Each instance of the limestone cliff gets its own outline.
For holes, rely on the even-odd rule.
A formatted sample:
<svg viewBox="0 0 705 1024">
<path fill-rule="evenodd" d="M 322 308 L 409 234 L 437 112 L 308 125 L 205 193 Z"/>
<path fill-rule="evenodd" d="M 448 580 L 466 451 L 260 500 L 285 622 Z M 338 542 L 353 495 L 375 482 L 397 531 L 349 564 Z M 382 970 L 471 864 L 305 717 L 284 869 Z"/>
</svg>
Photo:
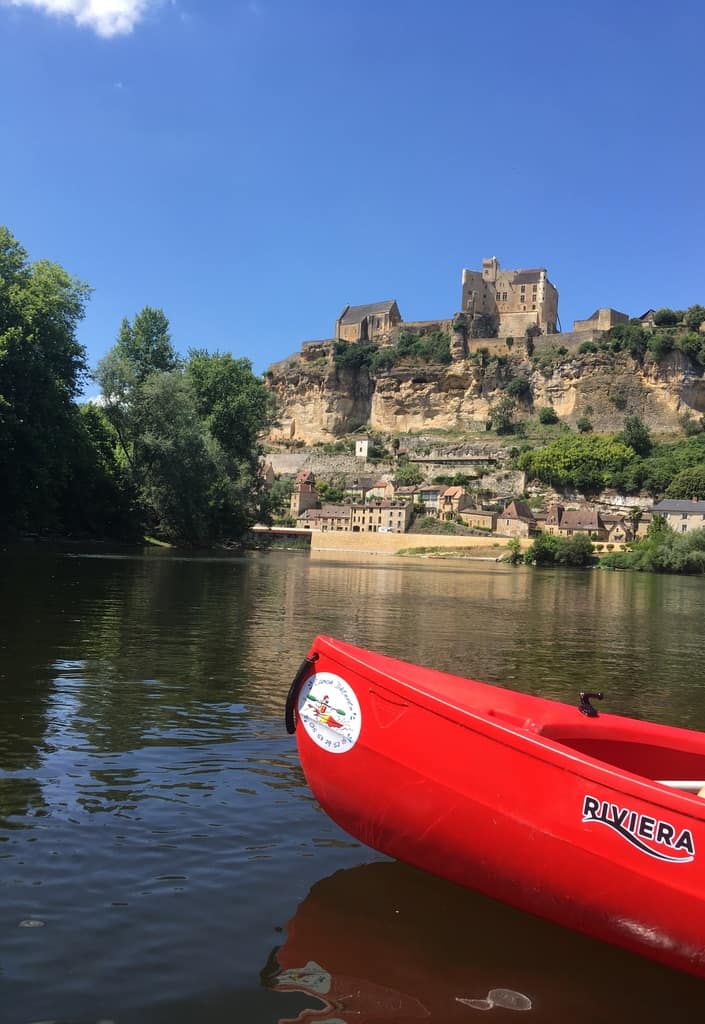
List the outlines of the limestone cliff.
<svg viewBox="0 0 705 1024">
<path fill-rule="evenodd" d="M 485 430 L 491 404 L 499 399 L 513 379 L 524 378 L 529 386 L 524 397 L 516 400 L 515 420 L 534 418 L 537 408 L 551 405 L 563 421 L 574 427 L 579 418 L 587 415 L 596 431 L 621 430 L 625 415 L 638 414 L 655 433 L 678 432 L 680 416 L 688 412 L 698 416 L 705 413 L 705 379 L 701 371 L 677 349 L 659 362 L 647 354 L 642 363 L 625 354 L 561 352 L 546 345 L 540 359 L 530 359 L 525 351 L 500 355 L 481 349 L 448 365 L 401 365 L 372 374 L 365 364 L 355 369 L 337 369 L 331 348 L 322 347 L 314 353 L 297 354 L 267 370 L 266 381 L 276 397 L 279 420 L 271 440 L 293 438 L 308 444 L 331 440 L 362 427 L 381 433 L 411 433 L 432 429 L 470 431 Z"/>
</svg>

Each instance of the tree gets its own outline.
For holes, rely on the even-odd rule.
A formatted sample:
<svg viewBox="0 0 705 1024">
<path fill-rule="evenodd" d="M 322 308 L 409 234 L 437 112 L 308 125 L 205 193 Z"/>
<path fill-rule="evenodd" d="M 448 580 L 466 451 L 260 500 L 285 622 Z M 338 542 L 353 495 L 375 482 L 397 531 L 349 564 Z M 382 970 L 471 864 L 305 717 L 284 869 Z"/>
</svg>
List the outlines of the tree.
<svg viewBox="0 0 705 1024">
<path fill-rule="evenodd" d="M 576 424 L 577 429 L 581 433 L 588 433 L 592 431 L 593 427 L 592 423 L 589 418 L 585 414 L 577 419 Z"/>
<path fill-rule="evenodd" d="M 655 332 L 649 339 L 647 345 L 648 350 L 654 357 L 657 361 L 661 361 L 667 354 L 671 352 L 674 346 L 674 340 L 670 335 L 663 332 Z"/>
<path fill-rule="evenodd" d="M 399 465 L 395 471 L 393 479 L 395 484 L 399 486 L 410 486 L 418 484 L 422 482 L 423 476 L 418 467 L 407 462 Z"/>
<path fill-rule="evenodd" d="M 506 561 L 513 565 L 518 565 L 524 562 L 524 555 L 523 555 L 521 542 L 518 537 L 513 537 L 508 544 L 508 555 L 504 557 Z"/>
<path fill-rule="evenodd" d="M 64 528 L 59 507 L 61 490 L 70 485 L 76 437 L 82 426 L 75 400 L 87 375 L 86 351 L 76 338 L 76 330 L 83 314 L 90 289 L 56 264 L 43 260 L 30 265 L 27 253 L 6 228 L 0 226 L 0 527 L 39 530 Z"/>
<path fill-rule="evenodd" d="M 554 408 L 550 406 L 546 407 L 541 407 L 539 410 L 539 420 L 542 425 L 552 425 L 559 422 L 559 418 Z"/>
<path fill-rule="evenodd" d="M 705 307 L 697 304 L 688 308 L 685 313 L 683 318 L 685 326 L 691 331 L 698 331 L 705 320 Z"/>
<path fill-rule="evenodd" d="M 269 515 L 259 465 L 259 436 L 271 420 L 270 398 L 263 381 L 253 375 L 249 360 L 193 349 L 186 364 L 177 356 L 171 344 L 168 321 L 161 311 L 145 308 L 132 325 L 124 320 L 115 346 L 100 363 L 96 374 L 106 400 L 105 412 L 116 433 L 119 451 L 143 513 L 145 526 L 158 535 L 177 542 L 209 544 L 221 539 L 237 539 L 260 514 Z"/>
<path fill-rule="evenodd" d="M 615 437 L 571 434 L 562 437 L 540 448 L 522 452 L 517 459 L 517 467 L 528 474 L 556 487 L 574 486 L 588 493 L 599 491 L 609 483 L 613 474 L 622 470 L 636 458 L 633 450 Z"/>
<path fill-rule="evenodd" d="M 204 350 L 190 350 L 186 372 L 194 388 L 197 410 L 212 435 L 233 460 L 246 460 L 253 468 L 259 454 L 259 438 L 271 421 L 273 412 L 271 396 L 262 379 L 253 375 L 251 363 L 247 358 L 236 358 L 229 354 L 210 354 Z"/>
<path fill-rule="evenodd" d="M 619 438 L 624 444 L 630 446 L 639 456 L 647 456 L 651 451 L 653 446 L 651 436 L 648 428 L 638 416 L 632 415 L 625 418 L 623 430 Z"/>
<path fill-rule="evenodd" d="M 687 499 L 696 498 L 700 500 L 705 500 L 705 464 L 685 469 L 676 474 L 666 490 L 666 497 L 676 499 Z"/>
<path fill-rule="evenodd" d="M 512 378 L 508 383 L 505 390 L 507 395 L 514 399 L 523 400 L 528 400 L 531 396 L 531 388 L 529 380 L 523 376 L 518 376 Z"/>
<path fill-rule="evenodd" d="M 177 368 L 180 362 L 171 342 L 168 319 L 162 310 L 145 306 L 135 317 L 132 325 L 127 319 L 123 319 L 116 344 L 115 349 L 131 366 L 138 384 L 153 372 L 168 372 Z"/>
<path fill-rule="evenodd" d="M 654 324 L 657 326 L 676 326 L 680 321 L 682 316 L 682 312 L 665 307 L 658 310 L 654 313 Z"/>
<path fill-rule="evenodd" d="M 514 419 L 515 403 L 513 399 L 505 394 L 489 407 L 489 415 L 492 426 L 498 434 L 509 434 L 513 432 L 514 424 Z"/>
</svg>

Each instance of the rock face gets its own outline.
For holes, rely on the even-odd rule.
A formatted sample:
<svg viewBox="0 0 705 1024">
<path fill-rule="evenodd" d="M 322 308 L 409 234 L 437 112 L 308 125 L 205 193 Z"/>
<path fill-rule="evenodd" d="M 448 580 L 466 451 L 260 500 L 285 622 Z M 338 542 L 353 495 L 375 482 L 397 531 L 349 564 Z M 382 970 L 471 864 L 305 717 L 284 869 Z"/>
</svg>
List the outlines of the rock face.
<svg viewBox="0 0 705 1024">
<path fill-rule="evenodd" d="M 516 401 L 515 420 L 531 419 L 539 406 L 553 406 L 560 419 L 574 427 L 578 419 L 587 416 L 596 432 L 621 430 L 626 415 L 639 415 L 654 432 L 666 433 L 679 431 L 679 417 L 686 413 L 698 416 L 705 413 L 705 377 L 681 351 L 673 351 L 659 363 L 647 354 L 642 364 L 624 353 L 615 356 L 604 352 L 560 355 L 533 363 L 524 352 L 501 357 L 476 352 L 472 358 L 456 359 L 449 365 L 401 365 L 372 375 L 366 367 L 337 369 L 331 351 L 320 350 L 312 361 L 310 354 L 295 356 L 270 368 L 265 378 L 276 399 L 279 419 L 270 439 L 295 439 L 307 444 L 329 441 L 362 427 L 380 433 L 413 433 L 431 430 L 477 431 L 486 429 L 490 406 L 504 394 L 511 380 L 523 376 L 530 384 L 530 395 Z"/>
</svg>

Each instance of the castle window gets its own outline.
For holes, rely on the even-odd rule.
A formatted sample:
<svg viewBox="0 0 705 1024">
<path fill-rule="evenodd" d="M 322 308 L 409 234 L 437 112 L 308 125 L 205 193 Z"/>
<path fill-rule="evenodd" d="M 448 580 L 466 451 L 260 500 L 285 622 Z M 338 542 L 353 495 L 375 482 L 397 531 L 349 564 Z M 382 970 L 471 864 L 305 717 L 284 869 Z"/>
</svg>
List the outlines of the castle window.
<svg viewBox="0 0 705 1024">
<path fill-rule="evenodd" d="M 536 304 L 534 304 L 536 303 L 532 304 L 532 310 L 535 310 L 536 308 Z"/>
<path fill-rule="evenodd" d="M 503 301 L 507 301 L 507 292 L 503 292 L 502 295 L 502 299 Z"/>
</svg>

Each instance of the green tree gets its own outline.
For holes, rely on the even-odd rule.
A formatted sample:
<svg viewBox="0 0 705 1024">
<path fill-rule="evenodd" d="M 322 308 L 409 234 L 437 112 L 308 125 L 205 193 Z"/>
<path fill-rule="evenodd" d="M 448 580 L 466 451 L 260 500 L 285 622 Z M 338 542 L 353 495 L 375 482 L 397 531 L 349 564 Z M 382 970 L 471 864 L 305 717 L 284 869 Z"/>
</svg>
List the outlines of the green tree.
<svg viewBox="0 0 705 1024">
<path fill-rule="evenodd" d="M 588 416 L 584 415 L 577 419 L 576 424 L 577 429 L 581 433 L 589 433 L 592 431 L 593 427 L 592 423 Z"/>
<path fill-rule="evenodd" d="M 509 542 L 507 546 L 509 554 L 503 559 L 514 566 L 524 562 L 524 555 L 523 555 L 521 542 L 518 537 L 514 537 Z"/>
<path fill-rule="evenodd" d="M 524 555 L 527 564 L 534 564 L 538 566 L 559 565 L 578 567 L 583 567 L 595 564 L 597 560 L 593 553 L 593 544 L 587 535 L 579 534 L 569 538 L 565 538 L 541 532 Z"/>
<path fill-rule="evenodd" d="M 660 361 L 673 350 L 674 344 L 674 340 L 672 336 L 663 332 L 655 332 L 648 340 L 647 348 L 657 361 Z"/>
<path fill-rule="evenodd" d="M 513 432 L 514 426 L 515 401 L 506 394 L 504 394 L 494 403 L 489 408 L 489 415 L 492 426 L 498 434 L 509 434 Z"/>
<path fill-rule="evenodd" d="M 625 418 L 623 430 L 618 437 L 624 444 L 630 447 L 640 456 L 647 456 L 651 451 L 653 446 L 651 436 L 648 428 L 638 416 L 632 415 Z"/>
<path fill-rule="evenodd" d="M 531 396 L 531 388 L 529 380 L 523 376 L 516 376 L 509 381 L 505 390 L 507 395 L 518 400 L 528 400 Z"/>
<path fill-rule="evenodd" d="M 293 479 L 290 477 L 278 477 L 273 482 L 268 492 L 268 510 L 270 514 L 279 517 L 289 513 L 290 506 L 290 500 L 293 489 Z"/>
<path fill-rule="evenodd" d="M 407 462 L 399 465 L 395 471 L 393 479 L 395 484 L 399 486 L 410 486 L 420 484 L 423 479 L 423 475 L 418 467 Z"/>
<path fill-rule="evenodd" d="M 115 348 L 119 355 L 130 364 L 137 383 L 140 383 L 153 372 L 168 372 L 177 368 L 180 361 L 172 345 L 169 327 L 169 321 L 162 310 L 145 306 L 135 317 L 131 325 L 127 318 L 122 321 Z"/>
<path fill-rule="evenodd" d="M 544 425 L 552 425 L 559 422 L 559 418 L 554 408 L 550 406 L 546 407 L 541 407 L 538 414 L 539 422 Z"/>
<path fill-rule="evenodd" d="M 87 376 L 86 351 L 76 338 L 76 329 L 84 314 L 89 288 L 56 264 L 43 260 L 30 264 L 27 253 L 6 227 L 0 227 L 0 527 L 38 530 L 67 528 L 61 518 L 60 497 L 71 485 L 76 438 L 83 428 L 75 401 Z"/>
<path fill-rule="evenodd" d="M 685 313 L 683 319 L 685 326 L 691 331 L 698 331 L 705 320 L 705 307 L 697 304 L 688 308 Z"/>
<path fill-rule="evenodd" d="M 183 543 L 209 544 L 221 539 L 237 539 L 259 515 L 269 515 L 259 465 L 259 436 L 270 421 L 270 398 L 262 380 L 255 377 L 248 360 L 193 349 L 184 365 L 171 346 L 168 321 L 162 312 L 147 309 L 137 316 L 132 326 L 124 320 L 115 346 L 99 364 L 96 376 L 106 398 L 105 412 L 117 435 L 119 452 L 139 501 L 146 527 L 160 537 Z"/>
<path fill-rule="evenodd" d="M 665 307 L 658 310 L 654 313 L 654 324 L 657 326 L 662 326 L 667 327 L 676 325 L 680 322 L 682 315 L 681 311 L 675 310 Z"/>
<path fill-rule="evenodd" d="M 685 469 L 676 474 L 666 490 L 666 497 L 676 499 L 686 499 L 697 498 L 705 501 L 705 464 Z"/>
<path fill-rule="evenodd" d="M 575 487 L 586 493 L 594 493 L 609 485 L 613 475 L 628 466 L 636 457 L 633 449 L 614 437 L 570 434 L 562 437 L 540 448 L 522 452 L 517 459 L 517 466 L 531 477 L 535 477 L 555 487 Z"/>
</svg>

